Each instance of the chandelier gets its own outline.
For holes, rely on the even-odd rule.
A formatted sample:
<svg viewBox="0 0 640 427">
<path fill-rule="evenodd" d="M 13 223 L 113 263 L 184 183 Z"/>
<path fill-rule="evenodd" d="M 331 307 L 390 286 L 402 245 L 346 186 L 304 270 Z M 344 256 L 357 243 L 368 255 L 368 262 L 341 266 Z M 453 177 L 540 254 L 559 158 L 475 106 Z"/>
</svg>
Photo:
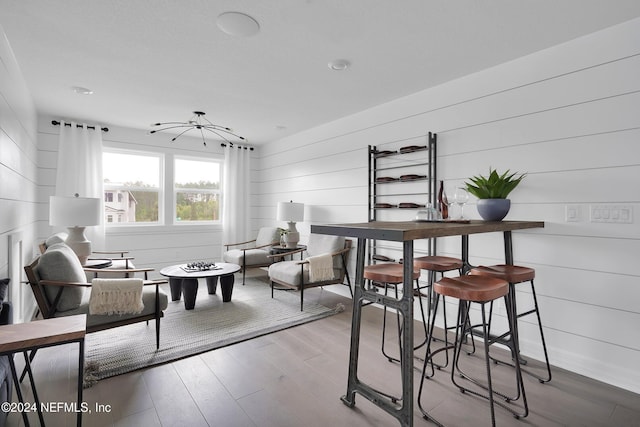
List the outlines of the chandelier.
<svg viewBox="0 0 640 427">
<path fill-rule="evenodd" d="M 228 143 L 233 147 L 233 142 L 228 138 L 234 137 L 242 141 L 246 141 L 245 138 L 234 133 L 230 128 L 214 124 L 204 117 L 206 113 L 199 111 L 193 111 L 194 116 L 188 122 L 177 122 L 155 123 L 150 126 L 154 127 L 161 126 L 164 128 L 149 131 L 149 134 L 174 129 L 184 129 L 176 136 L 171 139 L 172 142 L 191 130 L 198 129 L 202 137 L 204 146 L 206 147 L 205 135 L 205 131 L 211 132 Z"/>
</svg>

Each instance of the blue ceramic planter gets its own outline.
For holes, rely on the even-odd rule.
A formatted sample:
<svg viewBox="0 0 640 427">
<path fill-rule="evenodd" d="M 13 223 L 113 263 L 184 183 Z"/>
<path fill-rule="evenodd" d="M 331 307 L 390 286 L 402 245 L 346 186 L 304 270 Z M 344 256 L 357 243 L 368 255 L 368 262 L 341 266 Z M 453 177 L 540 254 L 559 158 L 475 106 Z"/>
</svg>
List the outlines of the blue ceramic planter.
<svg viewBox="0 0 640 427">
<path fill-rule="evenodd" d="M 479 199 L 477 202 L 477 209 L 480 216 L 486 221 L 499 221 L 503 219 L 508 213 L 510 209 L 510 199 Z"/>
</svg>

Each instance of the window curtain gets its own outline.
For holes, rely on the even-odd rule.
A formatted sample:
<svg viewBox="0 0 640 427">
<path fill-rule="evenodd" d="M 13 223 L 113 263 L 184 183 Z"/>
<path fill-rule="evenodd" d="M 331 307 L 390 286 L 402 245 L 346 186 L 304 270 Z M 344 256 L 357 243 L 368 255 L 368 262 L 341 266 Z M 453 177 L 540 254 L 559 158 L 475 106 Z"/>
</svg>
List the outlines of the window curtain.
<svg viewBox="0 0 640 427">
<path fill-rule="evenodd" d="M 94 125 L 95 129 L 89 129 L 86 124 L 79 125 L 72 121 L 69 126 L 61 120 L 59 139 L 55 194 L 57 196 L 73 197 L 76 193 L 81 197 L 99 198 L 101 202 L 101 211 L 104 212 L 104 207 L 102 161 L 102 133 L 100 125 Z M 85 234 L 92 243 L 93 248 L 104 249 L 105 238 L 104 217 L 102 217 L 100 225 L 86 228 Z"/>
<path fill-rule="evenodd" d="M 222 244 L 242 242 L 251 239 L 250 230 L 250 150 L 231 146 L 231 144 L 227 144 L 224 149 L 225 159 L 224 163 L 223 190 L 223 204 L 222 221 L 223 225 Z"/>
</svg>

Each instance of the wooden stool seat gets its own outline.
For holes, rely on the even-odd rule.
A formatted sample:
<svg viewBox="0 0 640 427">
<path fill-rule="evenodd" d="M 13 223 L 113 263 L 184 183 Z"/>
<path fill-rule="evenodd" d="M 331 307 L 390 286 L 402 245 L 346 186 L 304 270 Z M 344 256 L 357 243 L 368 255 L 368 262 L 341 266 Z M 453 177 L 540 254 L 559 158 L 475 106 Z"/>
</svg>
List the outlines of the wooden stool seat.
<svg viewBox="0 0 640 427">
<path fill-rule="evenodd" d="M 534 376 L 542 383 L 550 381 L 552 377 L 551 369 L 539 309 L 534 283 L 535 273 L 535 269 L 527 267 L 514 265 L 503 265 L 482 266 L 474 268 L 468 273 L 475 277 L 488 277 L 501 279 L 509 282 L 510 290 L 511 305 L 514 311 L 514 317 L 516 321 L 512 332 L 515 334 L 516 340 L 518 340 L 518 319 L 535 313 L 537 321 L 540 337 L 545 359 L 547 373 L 545 377 L 540 376 L 525 369 L 522 370 Z M 516 294 L 515 285 L 524 283 L 529 282 L 531 287 L 531 296 L 533 299 L 533 308 L 528 310 L 518 312 L 518 306 L 516 302 Z M 520 363 L 527 364 L 524 360 Z"/>
<path fill-rule="evenodd" d="M 527 417 L 528 413 L 528 406 L 518 357 L 515 358 L 517 393 L 515 397 L 509 397 L 502 393 L 494 392 L 492 382 L 489 348 L 494 339 L 489 334 L 489 323 L 485 311 L 485 306 L 501 298 L 505 301 L 508 324 L 511 332 L 515 321 L 514 311 L 510 306 L 510 283 L 503 279 L 482 275 L 465 275 L 457 277 L 444 277 L 432 285 L 435 294 L 459 299 L 453 355 L 453 365 L 451 371 L 451 381 L 461 392 L 488 399 L 490 408 L 491 424 L 495 426 L 495 416 L 494 405 L 498 405 L 512 413 L 515 418 Z M 469 334 L 474 335 L 474 329 L 481 329 L 484 345 L 484 354 L 486 374 L 486 381 L 479 381 L 463 372 L 460 365 L 460 355 L 462 351 L 462 345 Z M 432 355 L 428 354 L 433 336 L 433 324 L 431 326 L 427 340 L 427 352 L 425 357 L 419 386 L 418 403 L 419 408 L 425 417 L 433 420 L 422 405 L 421 398 L 427 366 Z M 471 303 L 476 303 L 480 305 L 481 322 L 475 325 L 470 324 L 469 313 Z M 504 398 L 509 404 L 522 398 L 522 408 L 517 408 L 494 399 L 494 394 Z M 517 342 L 513 333 L 509 333 L 509 345 L 518 353 Z M 467 387 L 458 381 L 458 377 L 468 380 L 472 388 Z"/>
<path fill-rule="evenodd" d="M 460 270 L 463 266 L 463 261 L 460 259 L 452 257 L 438 256 L 424 256 L 414 258 L 414 268 L 439 272 L 446 272 L 454 270 Z"/>
<path fill-rule="evenodd" d="M 488 302 L 505 296 L 509 291 L 509 283 L 501 279 L 485 276 L 475 275 L 477 276 L 462 276 L 453 278 L 445 277 L 434 283 L 434 291 L 440 295 L 453 297 L 460 300 L 478 302 Z"/>
<path fill-rule="evenodd" d="M 370 280 L 376 282 L 391 284 L 399 284 L 403 282 L 403 264 L 386 263 L 384 264 L 367 265 L 364 270 L 364 279 Z M 417 280 L 420 276 L 420 271 L 414 269 L 412 276 L 412 280 Z"/>
<path fill-rule="evenodd" d="M 503 279 L 510 283 L 519 283 L 531 281 L 535 278 L 535 269 L 527 267 L 512 265 L 494 265 L 490 266 L 480 266 L 472 269 L 469 274 L 474 275 L 483 275 Z"/>
</svg>

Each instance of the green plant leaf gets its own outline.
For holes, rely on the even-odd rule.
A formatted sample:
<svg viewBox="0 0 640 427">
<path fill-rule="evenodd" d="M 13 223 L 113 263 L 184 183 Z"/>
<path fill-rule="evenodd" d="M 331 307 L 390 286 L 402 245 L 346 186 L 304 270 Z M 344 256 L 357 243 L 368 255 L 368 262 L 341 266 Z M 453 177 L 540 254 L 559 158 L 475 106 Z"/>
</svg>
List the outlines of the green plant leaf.
<svg viewBox="0 0 640 427">
<path fill-rule="evenodd" d="M 519 184 L 526 175 L 526 173 L 516 176 L 519 173 L 510 173 L 510 170 L 506 170 L 504 173 L 500 174 L 495 170 L 490 167 L 488 176 L 484 176 L 480 175 L 471 177 L 465 184 L 467 191 L 475 196 L 479 199 L 491 199 L 489 198 L 505 199 Z"/>
</svg>

